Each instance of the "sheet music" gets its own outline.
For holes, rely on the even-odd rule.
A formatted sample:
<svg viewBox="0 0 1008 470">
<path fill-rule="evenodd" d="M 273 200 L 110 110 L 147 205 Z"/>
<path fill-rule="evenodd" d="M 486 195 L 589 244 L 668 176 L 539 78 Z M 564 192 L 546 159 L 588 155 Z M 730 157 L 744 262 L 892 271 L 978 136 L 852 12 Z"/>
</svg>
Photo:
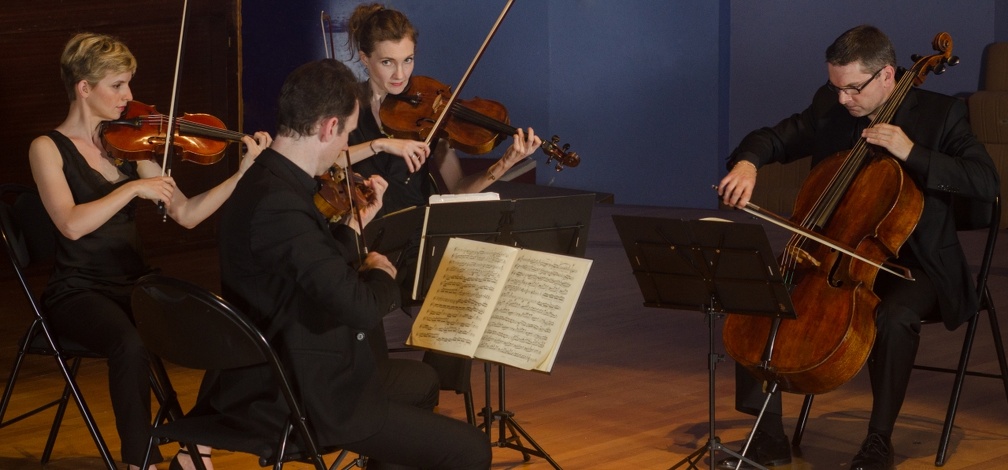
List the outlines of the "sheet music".
<svg viewBox="0 0 1008 470">
<path fill-rule="evenodd" d="M 482 243 L 461 239 L 451 239 L 432 284 L 427 298 L 417 316 L 408 343 L 414 346 L 465 355 L 471 357 L 475 351 L 493 308 L 504 287 L 500 280 L 502 275 L 508 271 L 513 263 L 518 250 L 507 246 Z"/>
<path fill-rule="evenodd" d="M 591 264 L 590 260 L 528 250 L 522 250 L 517 257 L 475 354 L 478 358 L 507 364 L 527 370 L 536 369 L 548 372 L 551 368 L 561 339 L 568 325 Z"/>
</svg>

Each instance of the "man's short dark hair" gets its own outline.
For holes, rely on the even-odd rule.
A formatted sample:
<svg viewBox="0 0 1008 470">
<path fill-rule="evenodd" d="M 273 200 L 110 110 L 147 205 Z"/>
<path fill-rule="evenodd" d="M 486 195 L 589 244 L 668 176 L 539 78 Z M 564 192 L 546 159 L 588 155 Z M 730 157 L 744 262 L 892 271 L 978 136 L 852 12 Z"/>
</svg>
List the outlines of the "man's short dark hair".
<svg viewBox="0 0 1008 470">
<path fill-rule="evenodd" d="M 871 73 L 888 65 L 896 66 L 896 59 L 894 47 L 888 37 L 879 29 L 870 25 L 859 25 L 845 32 L 836 39 L 826 50 L 826 61 L 830 64 L 837 66 L 844 66 L 859 60 L 867 73 Z"/>
<path fill-rule="evenodd" d="M 288 75 L 282 87 L 278 101 L 277 134 L 291 137 L 309 135 L 313 134 L 321 121 L 335 116 L 339 122 L 337 131 L 342 133 L 345 122 L 354 111 L 360 99 L 360 88 L 354 75 L 347 66 L 334 59 L 323 59 L 301 65 Z"/>
</svg>

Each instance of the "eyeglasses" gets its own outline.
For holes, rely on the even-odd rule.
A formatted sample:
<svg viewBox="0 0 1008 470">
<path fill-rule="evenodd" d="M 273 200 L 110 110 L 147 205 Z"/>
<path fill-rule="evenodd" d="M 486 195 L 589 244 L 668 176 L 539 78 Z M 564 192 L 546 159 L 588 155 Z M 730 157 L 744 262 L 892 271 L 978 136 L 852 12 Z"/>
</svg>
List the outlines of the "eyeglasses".
<svg viewBox="0 0 1008 470">
<path fill-rule="evenodd" d="M 858 94 L 875 79 L 884 68 L 877 70 L 867 81 L 858 86 L 837 87 L 827 80 L 826 85 L 829 89 L 835 93 L 843 93 L 849 96 L 857 95 Z"/>
</svg>

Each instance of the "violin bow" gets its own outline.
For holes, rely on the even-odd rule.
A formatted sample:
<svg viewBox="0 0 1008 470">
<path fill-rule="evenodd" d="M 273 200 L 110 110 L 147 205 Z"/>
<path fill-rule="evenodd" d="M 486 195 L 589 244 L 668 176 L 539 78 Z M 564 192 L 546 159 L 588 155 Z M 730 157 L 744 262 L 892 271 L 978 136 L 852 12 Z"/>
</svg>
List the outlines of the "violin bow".
<svg viewBox="0 0 1008 470">
<path fill-rule="evenodd" d="M 360 212 L 354 205 L 354 189 L 351 176 L 352 168 L 348 150 L 343 152 L 346 158 L 346 166 L 344 169 L 344 182 L 347 187 L 347 191 L 349 206 L 351 213 L 351 217 L 354 217 L 357 221 L 360 233 L 355 234 L 356 246 L 360 263 L 362 266 L 364 262 L 364 258 L 368 251 L 366 242 L 364 239 L 364 226 Z"/>
<path fill-rule="evenodd" d="M 479 60 L 482 56 L 506 15 L 514 3 L 514 0 L 508 0 L 491 29 L 455 88 L 447 101 L 443 106 L 442 111 L 436 120 L 424 141 L 425 145 L 429 146 L 435 135 L 442 125 L 452 106 L 455 102 L 458 95 L 464 86 Z M 407 185 L 412 175 L 409 175 L 406 180 Z"/>
<path fill-rule="evenodd" d="M 442 111 L 425 140 L 425 144 L 429 146 L 434 136 L 441 126 L 448 112 L 477 64 L 503 20 L 513 4 L 514 0 L 508 0 L 508 1 L 482 44 L 448 100 L 444 105 Z"/>
<path fill-rule="evenodd" d="M 174 144 L 174 132 L 176 108 L 178 97 L 178 82 L 180 71 L 185 36 L 188 0 L 183 0 L 183 7 L 179 37 L 179 41 L 172 87 L 172 92 L 169 111 L 167 119 L 167 125 L 165 145 L 165 151 L 162 163 L 162 176 L 171 176 L 171 161 L 170 156 L 173 150 Z M 158 201 L 158 209 L 163 218 L 163 223 L 167 218 L 167 213 L 165 208 L 164 201 Z"/>
<path fill-rule="evenodd" d="M 332 25 L 330 16 L 323 10 L 321 12 L 320 19 L 323 41 L 323 45 L 326 52 L 326 59 L 335 59 L 335 48 L 332 36 Z"/>
</svg>

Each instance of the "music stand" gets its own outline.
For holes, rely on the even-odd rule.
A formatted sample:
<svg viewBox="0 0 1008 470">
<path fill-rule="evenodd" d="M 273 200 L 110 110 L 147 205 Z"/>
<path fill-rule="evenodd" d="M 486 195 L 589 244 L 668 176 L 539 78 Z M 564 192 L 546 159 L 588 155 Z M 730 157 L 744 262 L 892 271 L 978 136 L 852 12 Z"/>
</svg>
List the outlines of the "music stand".
<svg viewBox="0 0 1008 470">
<path fill-rule="evenodd" d="M 725 314 L 761 315 L 778 319 L 795 317 L 794 309 L 780 273 L 780 268 L 761 225 L 702 220 L 684 220 L 613 215 L 613 220 L 644 298 L 644 306 L 686 310 L 699 310 L 707 315 L 709 334 L 708 369 L 709 403 L 709 438 L 707 443 L 673 466 L 672 470 L 688 463 L 694 469 L 709 450 L 712 467 L 716 452 L 720 450 L 758 468 L 764 468 L 755 462 L 723 446 L 715 432 L 715 365 L 724 358 L 715 352 L 714 320 Z"/>
<path fill-rule="evenodd" d="M 433 280 L 448 241 L 452 236 L 546 252 L 578 256 L 584 256 L 595 195 L 588 193 L 576 195 L 491 201 L 434 204 L 428 207 L 422 238 L 415 284 L 415 299 L 421 299 Z M 498 409 L 494 411 L 491 402 L 491 363 L 484 361 L 486 404 L 480 413 L 485 420 L 481 426 L 492 440 L 492 422 L 497 419 L 499 426 L 498 440 L 491 444 L 520 451 L 526 462 L 533 455 L 546 459 L 556 470 L 562 469 L 514 419 L 514 412 L 506 409 L 505 388 L 505 367 L 498 363 Z M 522 444 L 521 437 L 525 438 L 531 447 Z"/>
</svg>

